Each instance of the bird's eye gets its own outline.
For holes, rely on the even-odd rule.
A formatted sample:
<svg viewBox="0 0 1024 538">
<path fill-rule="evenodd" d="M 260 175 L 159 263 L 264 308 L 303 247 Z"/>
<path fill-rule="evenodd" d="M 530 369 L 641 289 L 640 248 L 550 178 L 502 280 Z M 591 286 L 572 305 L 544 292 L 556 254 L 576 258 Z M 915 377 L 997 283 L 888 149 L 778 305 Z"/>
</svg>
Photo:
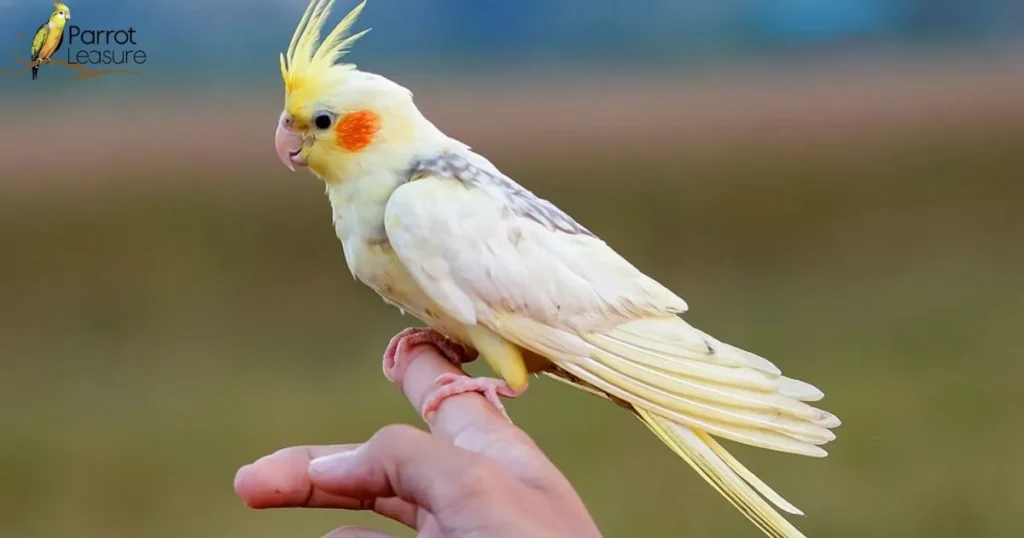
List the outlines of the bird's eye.
<svg viewBox="0 0 1024 538">
<path fill-rule="evenodd" d="M 320 114 L 314 117 L 314 122 L 315 126 L 319 129 L 328 129 L 332 123 L 332 119 L 329 115 L 325 114 Z"/>
<path fill-rule="evenodd" d="M 65 14 L 61 11 L 59 11 L 58 14 L 59 16 L 63 16 Z"/>
</svg>

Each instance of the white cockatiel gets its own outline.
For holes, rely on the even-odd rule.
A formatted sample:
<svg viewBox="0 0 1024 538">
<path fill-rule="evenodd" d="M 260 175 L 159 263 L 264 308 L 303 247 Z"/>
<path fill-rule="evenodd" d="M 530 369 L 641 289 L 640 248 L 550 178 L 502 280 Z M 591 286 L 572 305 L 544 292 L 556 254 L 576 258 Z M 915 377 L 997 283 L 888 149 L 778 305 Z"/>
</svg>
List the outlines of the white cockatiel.
<svg viewBox="0 0 1024 538">
<path fill-rule="evenodd" d="M 385 373 L 392 378 L 400 376 L 406 349 L 418 343 L 433 342 L 455 363 L 482 356 L 501 379 L 444 376 L 427 410 L 435 408 L 443 398 L 465 391 L 480 391 L 501 408 L 498 396 L 517 396 L 526 389 L 529 373 L 543 373 L 619 404 L 639 417 L 655 434 L 770 537 L 803 536 L 768 503 L 792 514 L 801 514 L 726 452 L 713 436 L 769 449 L 817 457 L 826 456 L 820 446 L 836 438 L 830 430 L 841 423 L 834 415 L 807 404 L 824 396 L 815 386 L 785 377 L 770 361 L 720 341 L 686 323 L 678 316 L 688 308 L 684 300 L 634 267 L 600 239 L 556 207 L 517 184 L 466 145 L 445 135 L 419 112 L 408 90 L 385 78 L 336 61 L 361 34 L 345 35 L 365 4 L 358 5 L 321 41 L 321 33 L 334 0 L 312 0 L 280 62 L 287 95 L 275 138 L 278 154 L 287 167 L 306 166 L 326 184 L 335 224 L 351 273 L 394 305 L 424 321 L 430 328 L 405 330 L 393 339 L 385 355 Z"/>
</svg>

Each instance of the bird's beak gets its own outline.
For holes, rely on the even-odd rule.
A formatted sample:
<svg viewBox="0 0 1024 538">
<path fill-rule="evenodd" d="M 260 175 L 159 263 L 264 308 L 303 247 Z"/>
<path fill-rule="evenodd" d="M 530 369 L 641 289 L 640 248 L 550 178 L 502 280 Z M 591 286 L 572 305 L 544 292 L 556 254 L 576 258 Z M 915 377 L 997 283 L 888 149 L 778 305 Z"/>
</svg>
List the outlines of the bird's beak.
<svg viewBox="0 0 1024 538">
<path fill-rule="evenodd" d="M 284 165 L 294 172 L 296 166 L 305 166 L 306 162 L 302 155 L 304 144 L 303 138 L 299 134 L 293 130 L 290 119 L 286 114 L 282 114 L 275 133 L 275 143 L 277 154 Z"/>
<path fill-rule="evenodd" d="M 64 17 L 66 20 L 70 20 L 71 18 L 71 17 L 70 13 L 66 13 L 64 16 Z"/>
</svg>

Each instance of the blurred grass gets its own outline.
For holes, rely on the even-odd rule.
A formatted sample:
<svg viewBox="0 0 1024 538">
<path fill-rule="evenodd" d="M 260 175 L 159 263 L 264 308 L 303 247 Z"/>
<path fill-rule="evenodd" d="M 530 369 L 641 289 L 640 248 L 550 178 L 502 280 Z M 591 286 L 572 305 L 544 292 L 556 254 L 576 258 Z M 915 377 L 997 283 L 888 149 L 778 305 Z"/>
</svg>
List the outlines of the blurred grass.
<svg viewBox="0 0 1024 538">
<path fill-rule="evenodd" d="M 817 460 L 736 447 L 739 457 L 809 515 L 796 523 L 810 536 L 1021 536 L 1024 531 L 1019 489 L 1024 469 L 1017 456 L 1024 443 L 1022 375 L 1015 337 L 1024 323 L 1020 204 L 1024 196 L 1024 127 L 919 133 L 894 142 L 749 148 L 746 152 L 700 157 L 657 146 L 642 154 L 609 153 L 569 165 L 538 159 L 494 160 L 513 177 L 566 209 L 650 274 L 677 290 L 692 306 L 687 319 L 716 336 L 769 357 L 787 373 L 824 388 L 823 406 L 844 419 L 828 458 Z M 0 536 L 27 538 L 69 535 L 83 537 L 316 536 L 337 525 L 373 521 L 363 515 L 320 512 L 252 512 L 233 496 L 231 481 L 236 467 L 286 444 L 358 441 L 388 422 L 417 420 L 402 398 L 380 375 L 379 355 L 390 334 L 411 323 L 350 278 L 320 185 L 310 177 L 262 167 L 232 168 L 233 181 L 214 181 L 222 171 L 186 166 L 162 171 L 127 169 L 115 189 L 9 192 L 0 201 L 0 371 Z M 756 530 L 637 423 L 614 407 L 541 378 L 526 397 L 509 403 L 512 417 L 537 440 L 573 481 L 607 536 L 757 536 Z M 155 179 L 161 173 L 192 177 L 185 189 Z"/>
</svg>

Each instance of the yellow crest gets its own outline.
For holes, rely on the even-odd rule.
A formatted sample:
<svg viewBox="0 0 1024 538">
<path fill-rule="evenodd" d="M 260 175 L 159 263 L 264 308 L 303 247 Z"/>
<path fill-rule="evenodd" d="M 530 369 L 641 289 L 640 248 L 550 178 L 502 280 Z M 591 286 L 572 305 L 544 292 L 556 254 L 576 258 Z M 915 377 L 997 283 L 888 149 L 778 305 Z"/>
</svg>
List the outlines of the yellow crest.
<svg viewBox="0 0 1024 538">
<path fill-rule="evenodd" d="M 54 0 L 53 3 L 55 9 L 60 10 L 69 11 L 69 8 L 64 4 L 58 1 Z"/>
<path fill-rule="evenodd" d="M 320 42 L 321 32 L 335 0 L 311 0 L 292 37 L 287 53 L 280 56 L 281 71 L 287 93 L 291 93 L 304 78 L 314 78 L 325 74 L 356 40 L 364 35 L 368 29 L 346 38 L 346 34 L 361 12 L 365 4 L 364 0 L 345 16 L 341 22 Z"/>
</svg>

